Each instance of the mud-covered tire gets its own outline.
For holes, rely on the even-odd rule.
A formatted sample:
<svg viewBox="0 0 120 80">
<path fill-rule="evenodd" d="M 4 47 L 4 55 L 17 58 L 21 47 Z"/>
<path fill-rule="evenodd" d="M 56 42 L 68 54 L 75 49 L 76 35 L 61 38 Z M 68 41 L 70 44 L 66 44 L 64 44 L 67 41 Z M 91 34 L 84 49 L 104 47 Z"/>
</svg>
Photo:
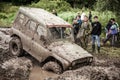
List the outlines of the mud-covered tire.
<svg viewBox="0 0 120 80">
<path fill-rule="evenodd" d="M 42 68 L 43 69 L 45 70 L 52 71 L 57 74 L 61 74 L 63 70 L 62 71 L 62 67 L 56 62 L 50 61 L 46 63 L 45 63 Z"/>
<path fill-rule="evenodd" d="M 18 37 L 13 37 L 9 43 L 9 51 L 13 54 L 11 55 L 17 56 L 21 56 L 23 53 L 23 49 L 21 41 Z"/>
</svg>

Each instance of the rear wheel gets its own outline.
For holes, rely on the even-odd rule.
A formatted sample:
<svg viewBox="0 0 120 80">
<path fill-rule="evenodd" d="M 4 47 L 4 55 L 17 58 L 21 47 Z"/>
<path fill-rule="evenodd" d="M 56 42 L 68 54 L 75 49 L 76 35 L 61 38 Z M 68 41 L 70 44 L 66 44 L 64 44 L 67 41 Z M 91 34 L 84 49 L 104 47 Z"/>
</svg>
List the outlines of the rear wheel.
<svg viewBox="0 0 120 80">
<path fill-rule="evenodd" d="M 47 71 L 52 71 L 57 74 L 61 74 L 62 72 L 62 67 L 56 62 L 51 61 L 47 62 L 47 63 L 43 65 L 42 69 L 49 70 Z"/>
<path fill-rule="evenodd" d="M 9 45 L 9 49 L 11 53 L 15 56 L 21 56 L 23 54 L 23 50 L 21 40 L 17 37 L 13 37 L 10 42 Z"/>
</svg>

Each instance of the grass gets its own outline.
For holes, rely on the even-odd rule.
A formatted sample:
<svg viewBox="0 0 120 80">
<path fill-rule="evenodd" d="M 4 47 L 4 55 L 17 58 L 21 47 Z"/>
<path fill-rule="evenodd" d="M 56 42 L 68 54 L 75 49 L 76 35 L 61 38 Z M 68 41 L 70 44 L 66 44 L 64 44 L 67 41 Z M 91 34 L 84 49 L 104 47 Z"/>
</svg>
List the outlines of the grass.
<svg viewBox="0 0 120 80">
<path fill-rule="evenodd" d="M 97 53 L 97 46 L 96 48 L 96 52 L 92 53 L 92 46 L 91 45 L 93 44 L 90 44 L 87 49 L 88 52 L 94 55 L 98 55 L 100 57 L 112 57 L 110 58 L 115 57 L 117 57 L 115 58 L 120 57 L 120 50 L 119 52 L 120 46 L 116 47 L 109 46 L 111 45 L 109 44 L 105 45 L 107 46 L 103 46 L 101 45 L 100 53 Z"/>
</svg>

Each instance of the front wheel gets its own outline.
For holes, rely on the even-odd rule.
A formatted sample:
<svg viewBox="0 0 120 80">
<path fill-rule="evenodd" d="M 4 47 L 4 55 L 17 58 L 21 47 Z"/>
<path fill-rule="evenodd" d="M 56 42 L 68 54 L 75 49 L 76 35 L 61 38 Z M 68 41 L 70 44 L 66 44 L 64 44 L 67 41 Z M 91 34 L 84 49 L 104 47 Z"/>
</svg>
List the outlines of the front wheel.
<svg viewBox="0 0 120 80">
<path fill-rule="evenodd" d="M 56 62 L 50 61 L 46 63 L 45 63 L 42 68 L 43 69 L 50 71 L 52 71 L 57 74 L 61 74 L 62 72 L 62 67 Z"/>
<path fill-rule="evenodd" d="M 17 56 L 21 56 L 23 53 L 22 54 L 23 50 L 21 40 L 17 37 L 13 37 L 9 43 L 9 49 L 12 54 L 12 55 Z"/>
</svg>

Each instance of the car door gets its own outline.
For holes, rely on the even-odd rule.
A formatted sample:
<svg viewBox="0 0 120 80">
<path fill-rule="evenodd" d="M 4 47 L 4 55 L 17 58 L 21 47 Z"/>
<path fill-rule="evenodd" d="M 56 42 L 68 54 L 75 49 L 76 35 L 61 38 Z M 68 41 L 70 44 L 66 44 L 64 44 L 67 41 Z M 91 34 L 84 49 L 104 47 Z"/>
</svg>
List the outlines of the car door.
<svg viewBox="0 0 120 80">
<path fill-rule="evenodd" d="M 26 31 L 25 29 L 25 35 L 23 41 L 24 39 L 24 44 L 23 45 L 25 46 L 23 46 L 27 52 L 31 53 L 32 46 L 32 42 L 34 39 L 34 35 L 37 25 L 37 23 L 36 22 L 32 20 L 28 20 L 28 21 L 25 26 Z"/>
<path fill-rule="evenodd" d="M 48 56 L 49 52 L 46 48 L 47 37 L 46 39 L 47 35 L 47 28 L 39 24 L 35 32 L 33 41 L 32 46 L 32 53 L 34 53 L 34 57 L 38 59 L 40 62 L 46 58 Z"/>
</svg>

